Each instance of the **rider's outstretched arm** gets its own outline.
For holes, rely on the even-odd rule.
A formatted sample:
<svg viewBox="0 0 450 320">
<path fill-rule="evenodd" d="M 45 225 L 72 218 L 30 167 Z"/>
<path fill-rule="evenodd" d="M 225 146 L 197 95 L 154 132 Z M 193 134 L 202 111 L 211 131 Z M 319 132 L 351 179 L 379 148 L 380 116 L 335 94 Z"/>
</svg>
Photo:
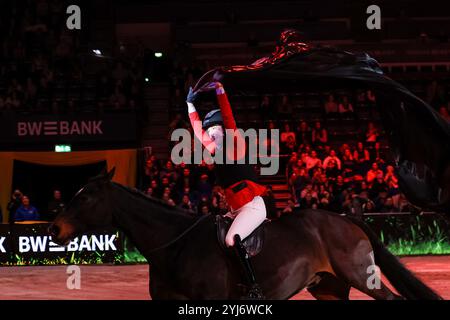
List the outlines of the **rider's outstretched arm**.
<svg viewBox="0 0 450 320">
<path fill-rule="evenodd" d="M 202 122 L 200 117 L 193 103 L 197 95 L 192 92 L 192 88 L 190 88 L 188 96 L 186 101 L 188 108 L 189 119 L 195 135 L 201 142 L 206 149 L 212 154 L 215 152 L 215 147 L 216 147 L 215 143 L 202 128 Z"/>
<path fill-rule="evenodd" d="M 223 86 L 221 83 L 217 82 L 215 86 L 216 93 L 219 106 L 220 107 L 224 125 L 224 128 L 227 129 L 237 130 L 237 126 L 233 115 L 230 103 L 226 94 Z M 234 148 L 234 154 L 230 155 L 236 160 L 241 159 L 245 156 L 246 148 L 238 148 Z M 235 146 L 240 145 L 245 145 L 245 141 L 240 132 L 235 131 Z"/>
</svg>

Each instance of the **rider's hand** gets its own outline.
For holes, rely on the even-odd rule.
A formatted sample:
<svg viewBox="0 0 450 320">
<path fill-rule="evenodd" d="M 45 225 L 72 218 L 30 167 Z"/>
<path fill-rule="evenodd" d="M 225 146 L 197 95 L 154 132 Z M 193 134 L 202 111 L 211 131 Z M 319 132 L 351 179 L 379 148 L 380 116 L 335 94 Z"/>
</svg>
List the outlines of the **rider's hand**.
<svg viewBox="0 0 450 320">
<path fill-rule="evenodd" d="M 189 90 L 186 100 L 187 103 L 194 103 L 195 99 L 196 100 L 198 93 L 199 92 L 193 92 L 192 86 L 191 88 L 190 86 Z"/>
<path fill-rule="evenodd" d="M 205 92 L 214 90 L 218 88 L 223 87 L 223 85 L 219 82 L 209 82 L 205 84 L 197 91 L 201 92 Z"/>
</svg>

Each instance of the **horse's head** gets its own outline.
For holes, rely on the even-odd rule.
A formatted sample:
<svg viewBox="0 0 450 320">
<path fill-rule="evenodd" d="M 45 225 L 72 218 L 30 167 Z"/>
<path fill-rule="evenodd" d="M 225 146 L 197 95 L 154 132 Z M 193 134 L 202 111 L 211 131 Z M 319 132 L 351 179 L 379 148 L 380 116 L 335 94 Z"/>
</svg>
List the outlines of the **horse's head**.
<svg viewBox="0 0 450 320">
<path fill-rule="evenodd" d="M 115 171 L 114 167 L 110 172 L 106 173 L 106 171 L 98 176 L 92 179 L 79 191 L 75 195 L 69 203 L 64 211 L 58 215 L 48 229 L 49 234 L 52 236 L 52 241 L 61 245 L 66 245 L 74 238 L 82 232 L 102 227 L 110 226 L 112 221 L 112 211 L 108 200 L 112 187 L 111 180 Z"/>
</svg>

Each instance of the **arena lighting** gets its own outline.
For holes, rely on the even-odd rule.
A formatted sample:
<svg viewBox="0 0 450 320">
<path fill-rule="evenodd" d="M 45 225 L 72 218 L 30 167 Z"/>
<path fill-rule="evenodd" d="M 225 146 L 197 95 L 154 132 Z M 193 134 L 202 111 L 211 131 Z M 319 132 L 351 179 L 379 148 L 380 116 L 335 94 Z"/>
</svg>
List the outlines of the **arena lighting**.
<svg viewBox="0 0 450 320">
<path fill-rule="evenodd" d="M 101 55 L 102 54 L 100 50 L 98 49 L 93 49 L 92 52 L 97 55 Z"/>
<path fill-rule="evenodd" d="M 154 55 L 156 58 L 161 58 L 163 55 L 163 53 L 161 52 L 155 52 Z"/>
<path fill-rule="evenodd" d="M 55 145 L 55 152 L 69 152 L 73 151 L 71 149 L 71 145 Z"/>
</svg>

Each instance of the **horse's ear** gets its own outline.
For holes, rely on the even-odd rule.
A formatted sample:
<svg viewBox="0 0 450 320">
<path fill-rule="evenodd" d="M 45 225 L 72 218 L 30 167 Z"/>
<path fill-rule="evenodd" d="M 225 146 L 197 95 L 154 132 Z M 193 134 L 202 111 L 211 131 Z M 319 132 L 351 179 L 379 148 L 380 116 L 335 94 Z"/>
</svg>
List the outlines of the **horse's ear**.
<svg viewBox="0 0 450 320">
<path fill-rule="evenodd" d="M 115 167 L 113 167 L 107 174 L 107 176 L 106 174 L 107 179 L 111 181 L 114 176 L 115 172 Z"/>
<path fill-rule="evenodd" d="M 108 173 L 106 165 L 102 170 L 99 175 L 99 177 L 106 176 L 107 176 Z"/>
</svg>

